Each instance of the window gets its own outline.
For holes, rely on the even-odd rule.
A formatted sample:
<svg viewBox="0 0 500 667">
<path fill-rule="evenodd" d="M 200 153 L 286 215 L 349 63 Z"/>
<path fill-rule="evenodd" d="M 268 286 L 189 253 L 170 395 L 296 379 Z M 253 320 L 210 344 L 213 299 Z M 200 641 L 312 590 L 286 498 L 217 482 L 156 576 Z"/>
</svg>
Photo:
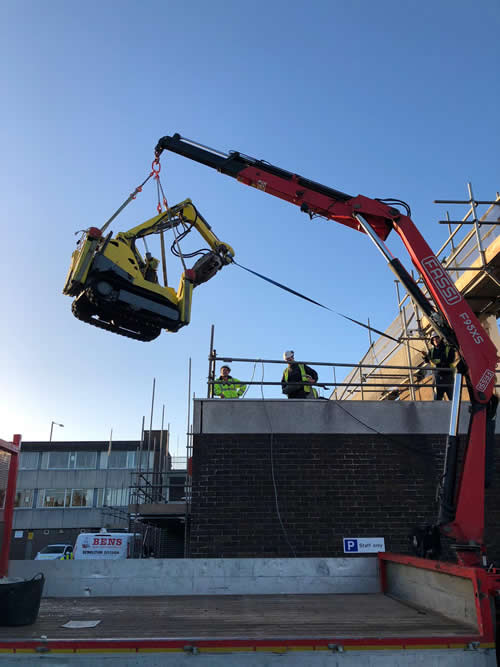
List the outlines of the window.
<svg viewBox="0 0 500 667">
<path fill-rule="evenodd" d="M 168 497 L 170 502 L 180 501 L 185 499 L 185 477 L 169 477 L 169 495 Z"/>
<path fill-rule="evenodd" d="M 44 456 L 44 462 L 47 469 L 67 469 L 69 465 L 69 452 L 57 451 L 47 452 L 47 457 Z"/>
<path fill-rule="evenodd" d="M 154 452 L 152 451 L 149 452 L 149 465 L 148 462 L 148 454 L 147 450 L 142 452 L 141 461 L 141 468 L 142 470 L 146 470 L 153 467 L 154 457 Z M 139 459 L 139 455 L 137 452 L 137 456 L 136 457 L 138 461 Z"/>
<path fill-rule="evenodd" d="M 93 495 L 93 489 L 74 489 L 69 492 L 70 498 L 70 507 L 92 507 Z"/>
<path fill-rule="evenodd" d="M 97 452 L 87 451 L 78 451 L 75 458 L 74 463 L 74 467 L 77 469 L 95 469 L 97 461 Z"/>
<path fill-rule="evenodd" d="M 130 450 L 122 451 L 116 450 L 110 452 L 109 457 L 107 452 L 101 452 L 100 467 L 102 469 L 108 468 L 109 469 L 135 469 L 138 458 L 137 454 L 135 450 Z M 147 452 L 143 452 L 142 457 L 142 468 L 145 469 L 147 460 Z M 153 452 L 150 452 L 150 460 L 153 461 Z"/>
<path fill-rule="evenodd" d="M 39 452 L 21 452 L 19 460 L 19 469 L 24 470 L 33 470 L 38 468 L 38 464 Z"/>
<path fill-rule="evenodd" d="M 72 507 L 81 508 L 93 506 L 93 489 L 48 489 L 39 491 L 37 507 L 42 508 L 65 508 Z"/>
<path fill-rule="evenodd" d="M 60 451 L 50 451 L 43 454 L 41 467 L 45 469 L 95 469 L 97 461 L 97 452 L 87 451 L 68 451 L 64 452 Z"/>
<path fill-rule="evenodd" d="M 112 468 L 121 469 L 127 468 L 127 451 L 113 451 L 109 454 L 108 461 L 108 468 Z"/>
<path fill-rule="evenodd" d="M 66 489 L 48 489 L 46 490 L 41 490 L 38 497 L 38 507 L 43 508 L 62 508 L 66 506 L 69 502 L 69 498 L 66 494 Z"/>
<path fill-rule="evenodd" d="M 20 509 L 31 509 L 33 505 L 34 491 L 33 489 L 24 489 L 16 492 L 14 507 Z"/>
<path fill-rule="evenodd" d="M 98 498 L 97 503 L 100 508 L 104 505 L 111 506 L 126 506 L 129 502 L 129 488 L 112 488 L 102 489 L 102 488 L 98 490 Z"/>
<path fill-rule="evenodd" d="M 65 550 L 65 546 L 63 545 L 48 545 L 42 549 L 39 553 L 44 554 L 63 554 Z"/>
</svg>

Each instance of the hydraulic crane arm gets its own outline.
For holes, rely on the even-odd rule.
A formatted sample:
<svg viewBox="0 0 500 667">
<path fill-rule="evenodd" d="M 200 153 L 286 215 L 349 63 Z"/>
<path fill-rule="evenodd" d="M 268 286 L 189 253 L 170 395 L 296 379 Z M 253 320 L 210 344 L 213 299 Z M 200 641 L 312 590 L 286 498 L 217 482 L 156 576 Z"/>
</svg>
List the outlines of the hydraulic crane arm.
<svg viewBox="0 0 500 667">
<path fill-rule="evenodd" d="M 244 183 L 294 204 L 311 217 L 319 216 L 333 220 L 369 235 L 394 272 L 429 319 L 433 328 L 458 350 L 460 357 L 459 370 L 464 373 L 472 405 L 463 467 L 460 475 L 457 469 L 457 450 L 456 429 L 448 438 L 445 466 L 440 489 L 440 506 L 438 522 L 443 533 L 457 541 L 457 556 L 460 562 L 471 565 L 480 564 L 479 554 L 483 552 L 485 464 L 486 444 L 492 437 L 497 401 L 494 393 L 497 351 L 469 305 L 457 289 L 409 216 L 409 207 L 401 201 L 372 199 L 361 195 L 352 196 L 238 152 L 222 153 L 175 134 L 160 138 L 155 149 L 156 155 L 168 150 L 215 169 Z M 426 297 L 398 259 L 394 257 L 383 243 L 392 229 L 400 236 L 434 303 Z M 390 204 L 406 206 L 407 216 Z M 454 399 L 459 401 L 461 391 L 458 385 Z"/>
<path fill-rule="evenodd" d="M 163 150 L 168 150 L 211 167 L 246 184 L 295 204 L 311 216 L 321 216 L 341 223 L 369 235 L 387 260 L 391 268 L 430 319 L 435 329 L 451 344 L 457 347 L 467 368 L 475 398 L 480 403 L 487 403 L 493 391 L 497 352 L 472 310 L 454 285 L 411 219 L 383 201 L 362 196 L 352 196 L 320 184 L 238 152 L 226 154 L 203 146 L 176 134 L 160 138 L 155 150 L 158 156 Z M 399 234 L 437 307 L 437 312 L 399 261 L 393 257 L 383 243 L 392 229 Z"/>
<path fill-rule="evenodd" d="M 243 183 L 295 204 L 303 211 L 312 216 L 317 215 L 340 222 L 359 231 L 363 231 L 351 215 L 354 206 L 370 218 L 370 224 L 378 236 L 384 241 L 391 229 L 391 216 L 387 217 L 388 206 L 361 196 L 355 198 L 347 194 L 302 177 L 265 162 L 234 151 L 226 154 L 205 147 L 183 138 L 178 134 L 160 139 L 155 149 L 158 156 L 164 150 L 168 150 L 213 168 L 220 172 L 232 177 Z M 331 210 L 334 202 L 336 211 Z"/>
</svg>

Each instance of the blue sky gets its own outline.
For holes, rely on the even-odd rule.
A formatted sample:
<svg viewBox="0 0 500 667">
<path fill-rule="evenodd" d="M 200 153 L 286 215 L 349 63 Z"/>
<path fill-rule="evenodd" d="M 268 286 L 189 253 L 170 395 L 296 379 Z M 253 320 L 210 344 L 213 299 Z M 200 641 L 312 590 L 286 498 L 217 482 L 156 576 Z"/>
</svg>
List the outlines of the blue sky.
<svg viewBox="0 0 500 667">
<path fill-rule="evenodd" d="M 112 426 L 115 439 L 137 439 L 143 415 L 149 416 L 152 379 L 156 377 L 156 428 L 160 425 L 162 404 L 181 454 L 186 432 L 188 359 L 192 359 L 192 391 L 205 396 L 211 323 L 215 325 L 215 347 L 221 356 L 275 359 L 291 347 L 301 359 L 349 363 L 358 361 L 367 348 L 368 332 L 260 281 L 233 265 L 195 291 L 191 325 L 177 334 L 163 334 L 151 344 L 134 342 L 83 324 L 71 315 L 71 300 L 61 294 L 77 230 L 102 225 L 149 172 L 155 144 L 160 136 L 176 132 L 223 151 L 238 150 L 351 194 L 399 198 L 411 203 L 413 220 L 435 249 L 447 234 L 437 223 L 446 208 L 433 205 L 433 199 L 466 198 L 466 182 L 472 181 L 477 198 L 490 199 L 500 187 L 498 159 L 498 85 L 500 8 L 496 0 L 416 2 L 369 1 L 295 2 L 168 1 L 40 2 L 5 0 L 0 11 L 0 74 L 4 96 L 0 114 L 3 249 L 0 270 L 2 298 L 0 438 L 21 432 L 25 440 L 48 439 L 52 419 L 66 425 L 54 433 L 54 439 L 106 439 Z M 234 247 L 238 261 L 282 282 L 342 312 L 383 329 L 397 314 L 393 276 L 367 237 L 330 221 L 311 222 L 298 209 L 179 156 L 163 154 L 161 178 L 171 205 L 190 196 L 219 237 Z M 155 189 L 149 186 L 112 225 L 113 231 L 126 230 L 155 214 Z M 391 235 L 387 245 L 411 268 L 401 243 Z M 233 363 L 233 375 L 249 380 L 253 367 Z M 169 264 L 170 281 L 176 288 L 181 269 L 172 259 Z M 267 367 L 266 380 L 279 380 L 279 368 Z M 279 398 L 279 389 L 266 388 L 265 396 Z M 257 387 L 247 397 L 261 397 Z"/>
</svg>

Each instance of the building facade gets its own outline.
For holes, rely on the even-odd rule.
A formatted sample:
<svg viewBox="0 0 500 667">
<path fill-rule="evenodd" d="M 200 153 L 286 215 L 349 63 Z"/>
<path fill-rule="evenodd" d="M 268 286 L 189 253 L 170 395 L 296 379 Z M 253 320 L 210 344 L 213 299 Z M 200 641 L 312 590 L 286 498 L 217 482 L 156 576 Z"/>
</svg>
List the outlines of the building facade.
<svg viewBox="0 0 500 667">
<path fill-rule="evenodd" d="M 163 466 L 160 462 L 162 449 L 141 448 L 140 441 L 116 441 L 111 444 L 103 442 L 23 442 L 20 455 L 10 559 L 32 559 L 47 544 L 74 544 L 79 532 L 93 532 L 104 528 L 114 531 L 145 530 L 140 508 L 148 499 L 148 493 L 137 493 L 139 479 L 160 475 L 162 480 L 162 499 L 166 505 L 171 500 L 180 500 L 184 495 L 185 471 L 171 471 L 171 456 L 163 454 Z M 153 528 L 162 522 L 157 520 Z M 174 554 L 180 556 L 178 548 Z"/>
</svg>

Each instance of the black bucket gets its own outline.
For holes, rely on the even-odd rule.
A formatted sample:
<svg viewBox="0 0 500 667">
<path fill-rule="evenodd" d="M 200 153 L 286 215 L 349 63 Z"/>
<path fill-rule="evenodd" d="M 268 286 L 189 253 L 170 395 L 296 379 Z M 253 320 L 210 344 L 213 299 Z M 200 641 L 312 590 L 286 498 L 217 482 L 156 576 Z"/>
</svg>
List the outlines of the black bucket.
<svg viewBox="0 0 500 667">
<path fill-rule="evenodd" d="M 0 579 L 0 626 L 13 626 L 32 625 L 36 620 L 38 615 L 45 578 L 42 573 L 38 573 L 31 580 L 15 580 L 11 578 Z"/>
</svg>

